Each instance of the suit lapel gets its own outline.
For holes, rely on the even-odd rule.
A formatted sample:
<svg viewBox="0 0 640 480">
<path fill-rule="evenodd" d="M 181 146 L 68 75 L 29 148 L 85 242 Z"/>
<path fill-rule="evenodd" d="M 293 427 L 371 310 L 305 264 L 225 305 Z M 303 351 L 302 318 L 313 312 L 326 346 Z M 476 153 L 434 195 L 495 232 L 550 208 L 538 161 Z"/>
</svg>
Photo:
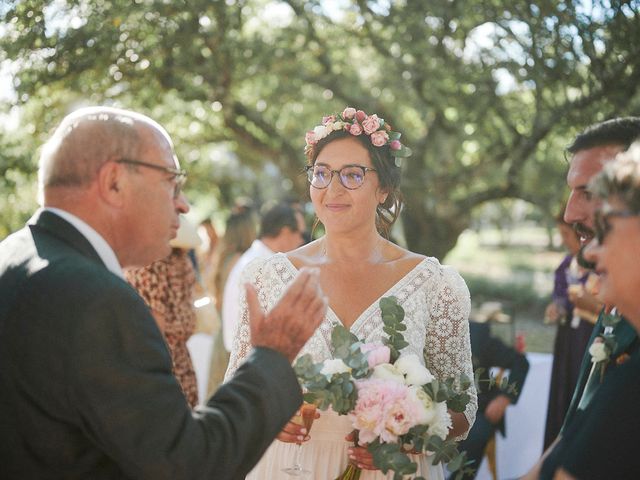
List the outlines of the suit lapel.
<svg viewBox="0 0 640 480">
<path fill-rule="evenodd" d="M 614 359 L 624 352 L 626 352 L 637 337 L 637 334 L 634 328 L 629 324 L 627 320 L 623 317 L 620 322 L 616 325 L 614 331 L 616 342 L 616 346 L 611 356 Z"/>
<path fill-rule="evenodd" d="M 51 212 L 44 210 L 40 210 L 29 220 L 28 224 L 46 231 L 51 235 L 61 240 L 75 249 L 84 256 L 93 260 L 103 266 L 105 266 L 102 260 L 87 238 L 71 224 L 61 217 Z"/>
</svg>

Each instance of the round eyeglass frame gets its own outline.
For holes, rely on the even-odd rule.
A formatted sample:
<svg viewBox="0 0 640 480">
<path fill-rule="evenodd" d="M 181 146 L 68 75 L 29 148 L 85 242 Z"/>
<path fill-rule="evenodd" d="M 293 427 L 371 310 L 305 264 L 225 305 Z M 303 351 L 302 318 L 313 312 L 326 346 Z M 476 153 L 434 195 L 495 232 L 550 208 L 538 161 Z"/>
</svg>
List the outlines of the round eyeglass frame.
<svg viewBox="0 0 640 480">
<path fill-rule="evenodd" d="M 327 166 L 322 165 L 330 172 L 330 176 L 329 180 L 325 186 L 318 186 L 313 184 L 314 171 L 315 165 L 306 165 L 305 170 L 309 184 L 314 188 L 319 189 L 327 189 L 332 182 L 334 174 L 337 174 L 340 184 L 345 188 L 349 190 L 355 190 L 360 188 L 364 184 L 364 180 L 368 171 L 377 172 L 376 169 L 361 165 L 353 164 L 351 165 L 346 165 L 338 170 L 331 169 Z M 341 172 L 349 168 L 358 168 L 362 170 L 362 175 L 363 179 L 361 184 L 355 187 L 350 187 L 346 185 Z"/>
</svg>

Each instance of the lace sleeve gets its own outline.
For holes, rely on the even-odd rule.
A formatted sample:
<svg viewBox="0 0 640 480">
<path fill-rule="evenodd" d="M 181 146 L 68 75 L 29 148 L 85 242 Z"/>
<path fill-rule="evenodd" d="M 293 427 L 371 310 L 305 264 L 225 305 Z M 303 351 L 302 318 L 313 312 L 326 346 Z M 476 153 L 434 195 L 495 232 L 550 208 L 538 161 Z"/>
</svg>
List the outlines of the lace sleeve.
<svg viewBox="0 0 640 480">
<path fill-rule="evenodd" d="M 225 382 L 233 376 L 246 357 L 248 356 L 252 348 L 250 335 L 250 331 L 248 307 L 246 299 L 245 283 L 250 282 L 256 287 L 261 306 L 266 311 L 267 309 L 265 296 L 262 288 L 263 278 L 263 268 L 265 263 L 265 259 L 256 259 L 247 265 L 243 271 L 240 278 L 239 313 L 240 317 L 237 323 L 228 367 L 224 379 Z"/>
<path fill-rule="evenodd" d="M 432 293 L 429 303 L 430 319 L 427 329 L 427 343 L 425 356 L 427 365 L 439 379 L 457 377 L 463 373 L 473 380 L 473 375 L 468 318 L 470 311 L 470 294 L 465 282 L 462 278 L 452 267 L 442 266 L 440 282 Z M 474 424 L 477 408 L 477 396 L 475 385 L 471 385 L 469 392 L 471 399 L 465 410 L 464 414 L 470 426 Z M 468 432 L 455 439 L 464 440 Z"/>
</svg>

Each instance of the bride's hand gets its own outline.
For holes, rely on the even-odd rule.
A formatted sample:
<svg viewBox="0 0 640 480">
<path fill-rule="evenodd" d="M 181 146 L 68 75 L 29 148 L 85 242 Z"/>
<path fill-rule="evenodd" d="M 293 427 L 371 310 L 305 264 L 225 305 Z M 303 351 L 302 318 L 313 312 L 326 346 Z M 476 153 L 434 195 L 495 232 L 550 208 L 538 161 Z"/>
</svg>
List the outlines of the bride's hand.
<svg viewBox="0 0 640 480">
<path fill-rule="evenodd" d="M 294 417 L 286 424 L 276 438 L 282 442 L 299 444 L 308 441 L 310 438 L 309 433 L 304 426 L 293 421 L 301 413 L 298 411 Z M 320 414 L 317 410 L 315 414 L 315 419 L 320 418 Z"/>
<path fill-rule="evenodd" d="M 373 461 L 373 457 L 366 447 L 356 446 L 351 446 L 348 450 L 349 460 L 352 464 L 364 470 L 378 470 Z M 354 441 L 354 436 L 353 432 L 345 436 L 345 440 L 352 442 Z"/>
</svg>

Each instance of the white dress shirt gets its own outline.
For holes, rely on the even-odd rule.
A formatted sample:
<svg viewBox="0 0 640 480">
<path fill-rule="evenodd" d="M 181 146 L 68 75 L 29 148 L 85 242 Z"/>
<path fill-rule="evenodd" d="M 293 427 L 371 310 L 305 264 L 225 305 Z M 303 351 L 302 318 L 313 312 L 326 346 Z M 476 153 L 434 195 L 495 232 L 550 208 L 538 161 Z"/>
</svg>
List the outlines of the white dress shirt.
<svg viewBox="0 0 640 480">
<path fill-rule="evenodd" d="M 117 276 L 124 278 L 122 268 L 113 250 L 108 243 L 101 235 L 85 222 L 76 216 L 62 209 L 50 207 L 45 207 L 44 210 L 56 214 L 74 226 L 89 242 L 96 251 L 100 258 L 108 269 Z"/>
</svg>

